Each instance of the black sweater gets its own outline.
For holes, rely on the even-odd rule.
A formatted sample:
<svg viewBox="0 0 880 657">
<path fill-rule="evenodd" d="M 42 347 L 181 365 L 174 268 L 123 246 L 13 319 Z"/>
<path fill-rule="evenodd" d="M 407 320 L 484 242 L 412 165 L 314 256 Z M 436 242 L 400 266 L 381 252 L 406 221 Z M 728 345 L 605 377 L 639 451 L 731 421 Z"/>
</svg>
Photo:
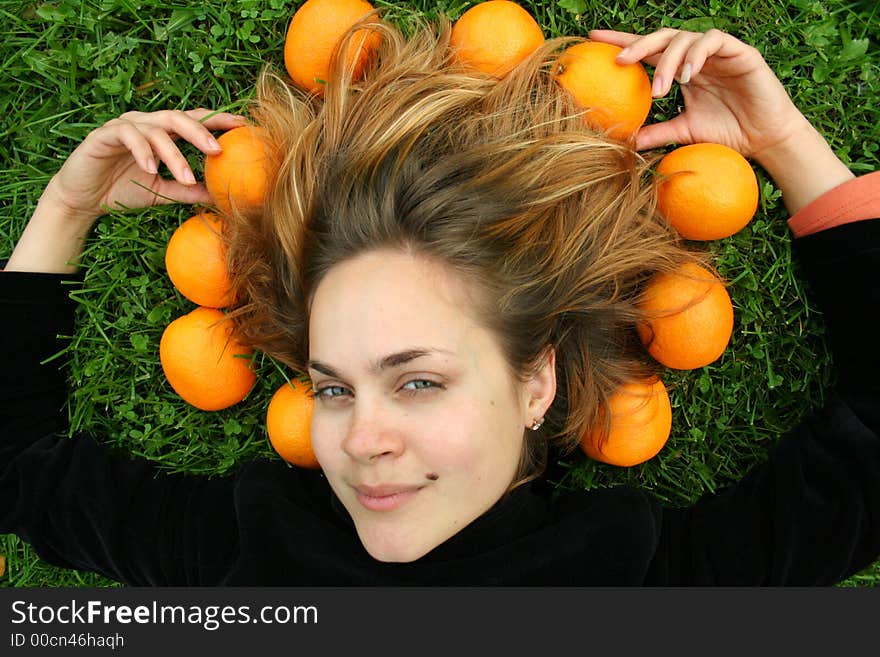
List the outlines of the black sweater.
<svg viewBox="0 0 880 657">
<path fill-rule="evenodd" d="M 232 477 L 214 479 L 158 473 L 149 462 L 115 455 L 88 436 L 57 438 L 66 391 L 65 375 L 55 362 L 41 366 L 38 361 L 59 350 L 57 335 L 72 334 L 74 309 L 59 275 L 0 273 L 3 378 L 0 399 L 0 532 L 20 534 L 49 563 L 96 571 L 130 584 L 155 585 L 498 585 L 557 585 L 832 584 L 868 566 L 880 552 L 880 350 L 870 315 L 880 306 L 880 218 L 840 226 L 794 241 L 797 252 L 826 321 L 839 382 L 824 405 L 782 439 L 767 461 L 730 489 L 683 509 L 664 508 L 649 492 L 625 487 L 570 493 L 553 502 L 539 486 L 521 487 L 459 534 L 410 565 L 375 562 L 362 547 L 351 523 L 319 472 L 291 468 L 279 460 L 251 462 Z"/>
</svg>

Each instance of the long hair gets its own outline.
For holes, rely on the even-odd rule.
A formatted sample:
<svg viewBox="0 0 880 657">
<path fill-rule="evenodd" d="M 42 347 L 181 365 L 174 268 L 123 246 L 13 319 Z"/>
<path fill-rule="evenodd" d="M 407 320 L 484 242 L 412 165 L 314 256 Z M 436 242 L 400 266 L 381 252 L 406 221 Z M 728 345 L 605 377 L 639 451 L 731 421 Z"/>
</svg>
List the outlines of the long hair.
<svg viewBox="0 0 880 657">
<path fill-rule="evenodd" d="M 634 326 L 643 318 L 636 306 L 645 278 L 695 258 L 656 212 L 651 163 L 624 143 L 587 129 L 582 112 L 554 79 L 550 70 L 559 50 L 577 39 L 551 39 L 501 80 L 472 73 L 458 65 L 449 44 L 451 25 L 447 19 L 419 26 L 411 37 L 372 16 L 357 26 L 381 34 L 381 45 L 358 81 L 344 71 L 348 41 L 356 37 L 354 27 L 343 42 L 322 97 L 301 93 L 284 77 L 267 68 L 259 78 L 253 116 L 270 136 L 277 172 L 262 211 L 230 219 L 229 260 L 237 303 L 233 316 L 242 339 L 301 373 L 307 363 L 309 302 L 319 282 L 335 264 L 377 248 L 400 249 L 442 262 L 471 284 L 476 319 L 497 336 L 513 375 L 524 377 L 538 366 L 549 345 L 556 350 L 558 393 L 539 432 L 527 431 L 519 478 L 524 481 L 544 471 L 551 441 L 564 451 L 574 448 L 585 430 L 596 425 L 606 400 L 622 382 L 658 373 L 658 366 L 645 355 Z"/>
</svg>

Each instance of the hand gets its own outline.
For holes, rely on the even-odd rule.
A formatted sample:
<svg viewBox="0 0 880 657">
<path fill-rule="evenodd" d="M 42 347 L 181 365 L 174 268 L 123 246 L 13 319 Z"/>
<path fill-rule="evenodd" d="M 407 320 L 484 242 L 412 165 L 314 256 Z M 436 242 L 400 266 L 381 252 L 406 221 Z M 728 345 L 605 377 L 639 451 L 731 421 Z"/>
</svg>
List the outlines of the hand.
<svg viewBox="0 0 880 657">
<path fill-rule="evenodd" d="M 139 208 L 168 203 L 211 203 L 211 198 L 203 184 L 198 183 L 175 141 L 182 138 L 191 143 L 205 154 L 219 153 L 221 149 L 210 130 L 227 130 L 241 125 L 246 121 L 243 117 L 226 113 L 213 113 L 205 108 L 187 111 L 167 110 L 149 113 L 129 112 L 92 131 L 68 158 L 46 188 L 41 201 L 48 203 L 70 219 L 79 219 L 88 224 L 111 208 Z M 158 162 L 164 162 L 174 179 L 163 178 L 158 172 Z"/>
<path fill-rule="evenodd" d="M 745 156 L 760 160 L 762 153 L 788 141 L 796 132 L 805 130 L 807 121 L 794 105 L 781 83 L 756 49 L 725 33 L 714 29 L 704 33 L 685 32 L 666 28 L 644 36 L 606 30 L 593 30 L 589 38 L 625 47 L 617 59 L 621 63 L 644 62 L 654 67 L 652 91 L 655 98 L 667 94 L 674 80 L 679 80 L 686 110 L 673 119 L 642 127 L 636 138 L 636 146 L 641 150 L 672 144 L 711 142 L 727 145 Z"/>
<path fill-rule="evenodd" d="M 6 271 L 66 273 L 75 271 L 85 238 L 95 220 L 110 208 L 139 208 L 168 203 L 210 203 L 211 199 L 204 185 L 198 183 L 174 140 L 185 139 L 207 155 L 222 150 L 209 131 L 231 129 L 246 123 L 243 117 L 225 113 L 214 114 L 205 108 L 188 111 L 129 112 L 91 132 L 68 158 L 46 187 L 32 216 L 7 262 Z M 158 162 L 164 162 L 174 179 L 163 178 L 158 172 Z"/>
<path fill-rule="evenodd" d="M 665 29 L 643 36 L 607 30 L 591 30 L 589 38 L 624 47 L 617 60 L 622 64 L 643 61 L 655 68 L 652 89 L 654 97 L 663 96 L 670 90 L 673 80 L 679 80 L 686 110 L 672 119 L 642 127 L 636 136 L 636 148 L 643 150 L 673 144 L 708 142 L 723 144 L 754 160 L 768 172 L 782 192 L 786 206 L 792 215 L 829 190 L 854 176 L 835 154 L 827 142 L 794 105 L 781 83 L 756 49 L 721 31 L 711 30 L 704 34 Z"/>
</svg>

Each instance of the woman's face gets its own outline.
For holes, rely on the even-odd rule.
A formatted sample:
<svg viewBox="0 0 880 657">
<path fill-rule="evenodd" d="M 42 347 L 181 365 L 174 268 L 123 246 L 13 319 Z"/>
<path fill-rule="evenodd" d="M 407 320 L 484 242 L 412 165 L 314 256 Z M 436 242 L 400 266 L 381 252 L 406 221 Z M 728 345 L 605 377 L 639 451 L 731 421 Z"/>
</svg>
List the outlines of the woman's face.
<svg viewBox="0 0 880 657">
<path fill-rule="evenodd" d="M 331 269 L 316 289 L 311 307 L 309 370 L 316 396 L 312 425 L 312 445 L 330 485 L 351 516 L 364 547 L 376 560 L 406 563 L 423 556 L 489 509 L 507 489 L 516 474 L 527 426 L 542 416 L 548 402 L 534 400 L 536 390 L 548 383 L 520 382 L 510 373 L 495 336 L 475 322 L 464 282 L 452 271 L 427 259 L 396 251 L 380 249 L 346 261 Z"/>
</svg>

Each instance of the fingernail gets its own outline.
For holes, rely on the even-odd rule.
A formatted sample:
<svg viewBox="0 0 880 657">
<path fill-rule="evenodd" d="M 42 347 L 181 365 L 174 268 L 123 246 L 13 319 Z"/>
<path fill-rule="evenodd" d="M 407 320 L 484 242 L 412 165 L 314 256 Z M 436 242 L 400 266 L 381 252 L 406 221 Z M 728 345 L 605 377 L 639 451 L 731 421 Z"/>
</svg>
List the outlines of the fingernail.
<svg viewBox="0 0 880 657">
<path fill-rule="evenodd" d="M 681 84 L 688 84 L 690 80 L 692 69 L 692 65 L 689 63 L 685 63 L 682 70 L 680 81 Z"/>
<path fill-rule="evenodd" d="M 663 81 L 662 77 L 655 75 L 652 85 L 652 96 L 657 97 L 661 96 L 663 92 Z"/>
<path fill-rule="evenodd" d="M 157 174 L 158 172 L 157 164 L 153 158 L 148 158 L 146 162 L 146 169 L 148 173 L 153 174 Z"/>
<path fill-rule="evenodd" d="M 222 150 L 222 148 L 217 140 L 212 136 L 207 139 L 206 144 L 206 149 L 213 151 L 218 151 Z"/>
<path fill-rule="evenodd" d="M 192 184 L 196 184 L 196 180 L 191 170 L 187 169 L 183 173 L 183 179 L 185 183 Z"/>
<path fill-rule="evenodd" d="M 616 59 L 618 60 L 622 60 L 626 58 L 629 54 L 630 52 L 629 48 L 624 48 L 617 54 Z"/>
</svg>

